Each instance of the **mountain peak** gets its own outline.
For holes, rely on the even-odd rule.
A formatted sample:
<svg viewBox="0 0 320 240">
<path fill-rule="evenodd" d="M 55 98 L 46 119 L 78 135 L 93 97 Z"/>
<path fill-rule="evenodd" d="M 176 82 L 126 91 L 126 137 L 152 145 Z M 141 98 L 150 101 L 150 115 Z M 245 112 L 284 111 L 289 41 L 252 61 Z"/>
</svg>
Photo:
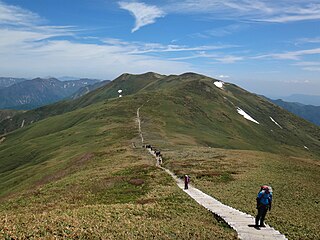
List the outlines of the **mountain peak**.
<svg viewBox="0 0 320 240">
<path fill-rule="evenodd" d="M 182 74 L 178 75 L 181 77 L 204 77 L 206 76 L 197 73 L 191 72 L 187 72 Z"/>
<path fill-rule="evenodd" d="M 60 82 L 60 80 L 57 80 L 59 79 L 53 77 L 45 78 L 38 77 L 31 80 L 32 81 L 51 81 Z"/>
<path fill-rule="evenodd" d="M 167 75 L 163 75 L 153 72 L 148 72 L 142 75 L 158 78 L 162 78 L 166 76 Z"/>
<path fill-rule="evenodd" d="M 124 73 L 122 74 L 117 78 L 115 80 L 117 79 L 126 80 L 132 77 L 144 77 L 155 78 L 159 78 L 159 79 L 164 77 L 167 75 L 163 75 L 153 72 L 145 72 L 147 73 L 138 74 Z"/>
</svg>

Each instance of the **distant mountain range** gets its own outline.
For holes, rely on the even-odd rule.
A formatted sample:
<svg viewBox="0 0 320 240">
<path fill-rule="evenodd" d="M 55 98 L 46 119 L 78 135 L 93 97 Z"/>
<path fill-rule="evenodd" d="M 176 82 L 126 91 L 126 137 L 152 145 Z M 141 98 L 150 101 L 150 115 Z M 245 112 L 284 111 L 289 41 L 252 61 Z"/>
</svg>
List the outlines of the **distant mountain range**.
<svg viewBox="0 0 320 240">
<path fill-rule="evenodd" d="M 83 87 L 87 86 L 92 85 L 99 82 L 99 80 L 91 79 L 83 79 L 71 81 L 61 81 L 55 78 L 44 79 L 42 78 L 37 78 L 30 80 L 10 78 L 1 78 L 2 88 L 0 88 L 0 109 L 10 109 L 25 110 L 34 108 L 56 102 L 69 97 L 74 94 Z"/>
<path fill-rule="evenodd" d="M 268 96 L 272 99 L 281 99 L 286 102 L 303 103 L 301 104 L 307 105 L 320 106 L 320 96 L 318 95 L 313 95 L 297 94 L 293 94 L 289 96 L 275 96 L 277 97 Z"/>
<path fill-rule="evenodd" d="M 288 102 L 284 101 L 281 99 L 276 100 L 268 99 L 272 102 L 281 107 L 294 114 L 311 122 L 319 126 L 320 126 L 320 106 L 305 105 L 300 103 L 294 102 Z"/>
<path fill-rule="evenodd" d="M 23 78 L 18 78 L 4 77 L 0 77 L 0 89 L 8 87 L 17 83 L 19 83 L 27 80 L 29 79 Z"/>
</svg>

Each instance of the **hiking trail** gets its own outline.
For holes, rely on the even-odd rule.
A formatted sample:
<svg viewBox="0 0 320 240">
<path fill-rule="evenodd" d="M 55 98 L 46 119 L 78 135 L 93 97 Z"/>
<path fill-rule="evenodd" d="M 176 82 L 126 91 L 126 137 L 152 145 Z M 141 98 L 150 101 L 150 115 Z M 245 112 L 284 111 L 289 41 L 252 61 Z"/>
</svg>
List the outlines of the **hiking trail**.
<svg viewBox="0 0 320 240">
<path fill-rule="evenodd" d="M 144 141 L 141 128 L 140 113 L 140 108 L 141 108 L 140 106 L 137 110 L 137 119 L 139 130 L 139 136 L 140 134 L 142 144 L 144 144 Z"/>
<path fill-rule="evenodd" d="M 189 190 L 184 190 L 184 182 L 175 175 L 169 170 L 161 166 L 157 165 L 171 176 L 176 182 L 179 188 L 181 189 L 198 203 L 214 214 L 222 219 L 231 227 L 237 232 L 239 239 L 248 240 L 286 240 L 287 238 L 282 234 L 278 231 L 266 224 L 266 227 L 258 229 L 254 228 L 253 226 L 255 222 L 255 217 L 240 211 L 224 204 L 219 201 L 196 188 L 189 184 Z M 139 127 L 139 134 L 141 138 L 142 146 L 144 142 L 141 126 L 140 111 L 141 106 L 137 110 L 137 120 Z M 150 154 L 155 155 L 150 148 L 148 149 Z"/>
</svg>

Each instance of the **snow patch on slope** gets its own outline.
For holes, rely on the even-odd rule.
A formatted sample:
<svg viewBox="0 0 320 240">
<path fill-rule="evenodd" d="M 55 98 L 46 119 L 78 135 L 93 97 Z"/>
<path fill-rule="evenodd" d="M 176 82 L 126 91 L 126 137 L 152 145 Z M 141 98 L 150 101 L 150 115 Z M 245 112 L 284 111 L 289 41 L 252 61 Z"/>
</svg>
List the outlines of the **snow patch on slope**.
<svg viewBox="0 0 320 240">
<path fill-rule="evenodd" d="M 119 98 L 123 97 L 122 96 L 122 94 L 120 94 L 124 91 L 121 89 L 119 89 L 118 92 L 119 94 Z"/>
<path fill-rule="evenodd" d="M 272 122 L 274 122 L 279 128 L 283 129 L 281 125 L 276 122 L 271 116 L 269 116 Z"/>
<path fill-rule="evenodd" d="M 244 118 L 257 124 L 259 124 L 259 122 L 254 119 L 244 111 L 242 109 L 238 107 L 237 109 L 238 113 L 244 117 Z"/>
<path fill-rule="evenodd" d="M 215 81 L 217 82 L 214 82 L 214 85 L 219 88 L 222 89 L 224 84 L 224 82 L 219 81 Z"/>
<path fill-rule="evenodd" d="M 23 119 L 21 126 L 21 128 L 23 128 L 25 123 L 25 119 Z"/>
</svg>

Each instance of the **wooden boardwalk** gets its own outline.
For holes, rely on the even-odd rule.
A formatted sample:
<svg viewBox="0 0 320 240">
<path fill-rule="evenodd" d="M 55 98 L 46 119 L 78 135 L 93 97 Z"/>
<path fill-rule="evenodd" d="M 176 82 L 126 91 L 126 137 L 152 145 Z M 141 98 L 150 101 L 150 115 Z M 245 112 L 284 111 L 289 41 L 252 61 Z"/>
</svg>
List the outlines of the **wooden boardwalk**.
<svg viewBox="0 0 320 240">
<path fill-rule="evenodd" d="M 191 185 L 190 184 L 188 189 L 184 191 L 184 181 L 178 178 L 169 170 L 165 168 L 158 165 L 158 166 L 170 175 L 176 182 L 179 188 L 180 188 L 198 203 L 222 219 L 231 227 L 238 233 L 238 238 L 245 240 L 283 240 L 287 239 L 283 234 L 271 227 L 267 225 L 263 228 L 257 229 L 253 227 L 255 221 L 254 217 L 231 207 L 223 204 L 219 201 L 196 188 Z M 137 115 L 139 126 L 139 134 L 143 142 L 139 112 L 140 108 L 137 111 Z M 148 149 L 149 153 L 155 156 L 154 152 Z"/>
<path fill-rule="evenodd" d="M 283 240 L 288 239 L 278 231 L 268 225 L 264 228 L 257 229 L 253 227 L 255 221 L 254 217 L 248 214 L 242 212 L 229 206 L 223 204 L 214 198 L 208 195 L 196 188 L 190 185 L 187 190 L 184 190 L 184 182 L 176 177 L 171 171 L 162 167 L 165 171 L 173 177 L 180 188 L 192 198 L 201 205 L 213 213 L 221 218 L 231 227 L 236 231 L 237 231 L 239 239 L 250 240 L 269 240 L 276 239 Z"/>
</svg>

